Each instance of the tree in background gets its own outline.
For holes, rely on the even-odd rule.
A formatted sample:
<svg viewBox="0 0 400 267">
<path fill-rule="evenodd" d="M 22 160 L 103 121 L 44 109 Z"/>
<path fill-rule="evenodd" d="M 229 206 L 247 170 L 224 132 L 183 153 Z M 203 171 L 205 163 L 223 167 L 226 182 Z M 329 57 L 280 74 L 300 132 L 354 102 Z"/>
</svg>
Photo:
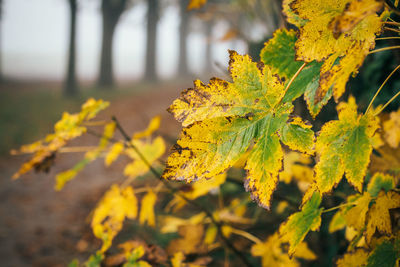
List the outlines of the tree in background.
<svg viewBox="0 0 400 267">
<path fill-rule="evenodd" d="M 113 43 L 113 37 L 115 32 L 116 26 L 122 14 L 126 8 L 127 0 L 102 0 L 101 12 L 102 12 L 103 31 L 102 36 L 102 45 L 101 52 L 100 67 L 98 81 L 98 86 L 102 88 L 110 88 L 114 84 L 113 69 L 112 55 Z"/>
<path fill-rule="evenodd" d="M 147 34 L 146 51 L 145 80 L 149 81 L 153 81 L 157 80 L 156 65 L 156 53 L 157 31 L 157 25 L 159 17 L 159 6 L 158 0 L 148 0 L 147 23 Z"/>
<path fill-rule="evenodd" d="M 64 84 L 63 93 L 67 96 L 72 96 L 77 94 L 79 90 L 76 75 L 76 23 L 78 7 L 77 4 L 77 0 L 68 0 L 68 2 L 70 13 L 70 25 L 69 46 L 68 59 L 67 72 Z"/>
<path fill-rule="evenodd" d="M 179 47 L 178 70 L 178 75 L 182 77 L 188 76 L 189 75 L 187 58 L 187 38 L 189 30 L 190 11 L 186 10 L 189 2 L 188 0 L 180 0 L 179 3 L 180 11 L 180 15 L 179 38 Z"/>
</svg>

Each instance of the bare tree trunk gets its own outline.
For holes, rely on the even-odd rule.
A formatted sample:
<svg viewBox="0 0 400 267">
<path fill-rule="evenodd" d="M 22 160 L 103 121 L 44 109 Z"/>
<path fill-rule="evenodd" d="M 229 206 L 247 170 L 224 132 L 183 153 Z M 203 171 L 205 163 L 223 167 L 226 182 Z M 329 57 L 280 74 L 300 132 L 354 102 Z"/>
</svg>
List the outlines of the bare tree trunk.
<svg viewBox="0 0 400 267">
<path fill-rule="evenodd" d="M 113 39 L 116 27 L 119 20 L 122 14 L 125 9 L 127 0 L 102 0 L 102 21 L 103 25 L 101 54 L 99 74 L 97 85 L 101 88 L 107 88 L 111 89 L 114 84 L 113 67 Z"/>
<path fill-rule="evenodd" d="M 78 85 L 76 75 L 76 28 L 77 6 L 77 0 L 68 0 L 70 12 L 70 29 L 69 48 L 68 61 L 67 72 L 63 90 L 64 95 L 68 96 L 72 96 L 78 94 Z"/>
<path fill-rule="evenodd" d="M 158 12 L 159 12 L 158 7 L 158 0 L 148 0 L 147 26 L 147 36 L 146 57 L 145 80 L 149 81 L 153 81 L 157 80 L 156 65 L 156 50 L 157 34 Z"/>
<path fill-rule="evenodd" d="M 212 72 L 213 68 L 213 64 L 212 47 L 212 37 L 213 22 L 212 20 L 208 20 L 206 23 L 206 25 L 205 34 L 207 39 L 205 55 L 205 73 L 208 74 Z"/>
<path fill-rule="evenodd" d="M 180 0 L 180 16 L 181 18 L 179 30 L 179 49 L 178 70 L 178 75 L 182 77 L 188 76 L 189 75 L 187 58 L 187 44 L 188 26 L 190 14 L 187 10 L 188 0 Z"/>
</svg>

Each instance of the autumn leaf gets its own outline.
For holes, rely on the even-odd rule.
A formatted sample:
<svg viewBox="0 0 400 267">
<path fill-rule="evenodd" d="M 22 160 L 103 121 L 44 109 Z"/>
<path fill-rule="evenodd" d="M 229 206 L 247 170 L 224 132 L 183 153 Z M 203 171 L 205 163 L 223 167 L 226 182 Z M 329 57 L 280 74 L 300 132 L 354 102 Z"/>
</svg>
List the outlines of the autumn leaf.
<svg viewBox="0 0 400 267">
<path fill-rule="evenodd" d="M 302 242 L 309 231 L 315 231 L 319 229 L 321 222 L 321 215 L 323 208 L 319 208 L 321 201 L 321 196 L 318 192 L 314 192 L 310 200 L 306 202 L 300 211 L 291 215 L 287 220 L 287 221 L 280 225 L 279 232 L 281 239 L 285 242 L 289 242 L 289 255 L 294 255 L 292 254 L 296 251 L 296 247 Z"/>
<path fill-rule="evenodd" d="M 285 93 L 284 83 L 266 66 L 261 70 L 248 56 L 241 56 L 231 50 L 229 69 L 234 82 L 228 82 L 214 78 L 207 86 L 196 80 L 194 88 L 185 90 L 179 99 L 175 100 L 168 110 L 184 125 L 181 136 L 168 159 L 167 165 L 162 177 L 173 180 L 182 180 L 189 182 L 203 178 L 211 178 L 225 171 L 234 165 L 247 150 L 254 140 L 256 144 L 250 151 L 245 167 L 248 172 L 245 184 L 246 190 L 251 192 L 252 197 L 261 207 L 269 208 L 272 193 L 275 189 L 282 163 L 283 154 L 280 139 L 290 147 L 304 152 L 312 147 L 314 135 L 308 126 L 298 120 L 288 121 L 291 112 L 293 107 L 291 103 L 282 103 L 282 99 Z M 293 127 L 286 129 L 285 139 L 279 138 L 278 132 L 282 132 L 285 125 L 293 122 Z"/>
<path fill-rule="evenodd" d="M 187 8 L 189 10 L 201 8 L 202 6 L 206 4 L 207 0 L 190 0 L 189 4 Z"/>
<path fill-rule="evenodd" d="M 110 122 L 105 125 L 103 134 L 100 140 L 98 147 L 87 152 L 86 153 L 84 158 L 79 162 L 71 169 L 57 174 L 56 177 L 56 181 L 55 190 L 60 191 L 65 185 L 68 182 L 75 178 L 78 173 L 82 170 L 90 163 L 97 159 L 106 148 L 110 139 L 113 137 L 115 130 L 116 126 L 115 122 Z"/>
<path fill-rule="evenodd" d="M 135 219 L 137 215 L 137 200 L 134 194 L 133 188 L 129 186 L 123 189 L 117 185 L 113 185 L 105 194 L 102 199 L 98 204 L 93 213 L 91 224 L 94 235 L 98 238 L 102 239 L 103 243 L 101 248 L 101 252 L 105 252 L 111 245 L 113 239 L 122 228 L 125 218 Z"/>
<path fill-rule="evenodd" d="M 124 170 L 124 175 L 134 178 L 138 176 L 146 174 L 150 170 L 150 166 L 151 166 L 164 154 L 165 150 L 165 143 L 162 137 L 157 137 L 151 141 L 133 140 L 131 141 L 134 146 L 138 149 L 145 159 L 146 163 L 142 158 L 133 148 L 128 147 L 125 151 L 128 156 L 132 159 L 131 163 L 127 164 Z"/>
<path fill-rule="evenodd" d="M 394 177 L 390 175 L 382 173 L 375 173 L 368 184 L 367 190 L 370 194 L 373 197 L 377 197 L 379 193 L 382 189 L 386 192 L 387 192 L 395 187 L 395 184 Z"/>
<path fill-rule="evenodd" d="M 364 179 L 372 150 L 372 143 L 371 139 L 378 126 L 378 120 L 374 116 L 368 115 L 358 115 L 355 99 L 351 97 L 348 103 L 341 103 L 338 107 L 339 119 L 327 122 L 323 126 L 316 142 L 316 150 L 319 157 L 319 161 L 315 167 L 315 177 L 318 188 L 321 193 L 329 192 L 334 186 L 340 182 L 345 172 L 347 180 L 358 190 L 361 191 Z"/>
<path fill-rule="evenodd" d="M 273 36 L 265 45 L 260 54 L 261 61 L 268 66 L 281 77 L 286 79 L 288 81 L 294 76 L 298 69 L 302 66 L 303 62 L 295 60 L 295 44 L 297 40 L 296 31 L 292 30 L 280 29 L 275 31 Z M 317 102 L 314 101 L 315 95 L 319 85 L 321 63 L 314 61 L 303 69 L 293 82 L 287 91 L 283 99 L 283 102 L 290 102 L 304 94 L 304 98 L 307 104 L 308 109 L 311 115 L 314 117 L 319 113 L 321 109 L 328 101 L 332 95 L 332 90 L 330 90 L 322 100 Z"/>
<path fill-rule="evenodd" d="M 369 209 L 369 205 L 372 199 L 370 193 L 366 192 L 362 195 L 357 197 L 355 200 L 348 202 L 354 204 L 354 206 L 347 208 L 343 214 L 344 220 L 346 221 L 346 225 L 352 227 L 357 231 L 361 231 L 365 226 L 365 222 L 367 213 Z"/>
<path fill-rule="evenodd" d="M 124 144 L 120 142 L 115 142 L 117 143 L 114 143 L 108 152 L 105 158 L 105 164 L 106 166 L 110 166 L 118 157 L 124 150 Z"/>
<path fill-rule="evenodd" d="M 308 260 L 312 260 L 316 259 L 316 255 L 310 250 L 305 242 L 299 244 L 293 258 L 290 258 L 286 252 L 282 250 L 282 243 L 278 233 L 274 233 L 273 235 L 269 236 L 265 242 L 259 243 L 254 244 L 251 249 L 251 255 L 261 257 L 262 266 L 265 267 L 273 266 L 284 267 L 296 267 L 301 265 L 295 258 L 300 258 Z"/>
<path fill-rule="evenodd" d="M 132 139 L 139 139 L 151 136 L 155 131 L 159 129 L 161 121 L 161 117 L 159 116 L 154 116 L 149 123 L 148 127 L 143 131 L 134 133 L 132 137 Z"/>
<path fill-rule="evenodd" d="M 396 148 L 399 146 L 400 140 L 400 108 L 399 110 L 391 112 L 390 115 L 390 119 L 386 121 L 383 123 L 384 135 L 386 141 L 392 148 Z"/>
<path fill-rule="evenodd" d="M 342 258 L 338 259 L 336 263 L 337 267 L 346 267 L 363 266 L 366 264 L 367 260 L 368 252 L 364 249 L 360 248 L 352 252 L 346 253 Z"/>
<path fill-rule="evenodd" d="M 54 156 L 57 150 L 66 145 L 68 141 L 80 136 L 86 132 L 86 127 L 81 124 L 86 121 L 90 120 L 96 116 L 98 112 L 108 107 L 109 103 L 102 100 L 96 100 L 90 97 L 82 106 L 80 113 L 71 114 L 64 112 L 61 119 L 54 125 L 54 133 L 47 135 L 45 139 L 29 145 L 22 146 L 20 151 L 12 151 L 12 153 L 27 152 L 34 153 L 33 157 L 27 162 L 22 165 L 18 172 L 13 175 L 13 179 L 16 179 L 29 171 L 33 168 L 40 169 L 42 163 L 46 162 L 46 160 Z"/>
<path fill-rule="evenodd" d="M 367 226 L 365 234 L 366 240 L 369 244 L 374 233 L 375 235 L 376 229 L 379 233 L 388 235 L 392 233 L 391 218 L 388 210 L 400 207 L 400 194 L 392 191 L 387 192 L 381 191 L 378 196 L 375 202 L 370 209 L 367 216 Z"/>
<path fill-rule="evenodd" d="M 139 221 L 141 224 L 145 224 L 147 222 L 148 225 L 154 227 L 155 225 L 155 220 L 154 207 L 157 199 L 157 195 L 151 190 L 149 190 L 147 194 L 143 197 L 141 204 L 140 214 L 139 217 Z"/>
<path fill-rule="evenodd" d="M 313 182 L 313 170 L 308 166 L 312 161 L 310 156 L 297 152 L 292 151 L 284 154 L 284 158 L 283 171 L 280 172 L 279 176 L 280 180 L 288 184 L 294 179 L 298 184 L 301 190 L 306 187 L 308 187 L 311 182 Z M 302 185 L 305 184 L 306 186 Z"/>
<path fill-rule="evenodd" d="M 204 226 L 200 224 L 198 225 L 190 225 L 180 226 L 178 232 L 181 237 L 170 242 L 167 248 L 167 252 L 170 254 L 173 254 L 177 252 L 181 252 L 186 255 L 187 254 L 196 253 L 198 254 L 203 252 L 203 253 L 207 251 L 206 245 L 202 242 L 204 234 Z"/>
<path fill-rule="evenodd" d="M 367 262 L 366 266 L 369 267 L 396 266 L 396 261 L 398 266 L 398 261 L 400 258 L 400 240 L 396 239 L 394 240 L 382 239 L 375 247 L 366 260 Z"/>
<path fill-rule="evenodd" d="M 345 86 L 351 74 L 356 74 L 368 53 L 375 45 L 375 35 L 380 34 L 385 14 L 380 17 L 375 13 L 383 8 L 383 1 L 367 0 L 355 1 L 347 0 L 333 1 L 325 0 L 316 2 L 311 0 L 296 0 L 292 1 L 286 1 L 286 7 L 284 10 L 290 22 L 295 24 L 300 29 L 299 38 L 296 43 L 296 59 L 308 62 L 316 61 L 320 62 L 324 61 L 320 75 L 320 84 L 314 99 L 318 102 L 322 100 L 332 87 L 336 102 L 345 90 Z"/>
</svg>

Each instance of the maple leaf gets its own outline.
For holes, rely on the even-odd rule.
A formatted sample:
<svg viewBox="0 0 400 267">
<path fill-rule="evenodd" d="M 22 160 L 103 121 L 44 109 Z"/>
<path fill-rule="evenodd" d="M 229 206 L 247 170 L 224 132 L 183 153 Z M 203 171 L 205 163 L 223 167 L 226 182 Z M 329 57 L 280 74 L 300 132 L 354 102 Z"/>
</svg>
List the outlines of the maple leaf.
<svg viewBox="0 0 400 267">
<path fill-rule="evenodd" d="M 281 238 L 284 242 L 289 242 L 289 255 L 293 255 L 295 251 L 297 246 L 302 242 L 309 231 L 315 231 L 319 229 L 321 222 L 321 215 L 323 208 L 319 208 L 321 201 L 321 196 L 318 192 L 314 192 L 310 200 L 305 203 L 300 212 L 294 213 L 280 226 L 279 231 Z"/>
<path fill-rule="evenodd" d="M 399 146 L 400 140 L 400 109 L 398 110 L 390 113 L 390 119 L 386 121 L 383 123 L 384 135 L 386 141 L 392 148 L 396 148 Z"/>
<path fill-rule="evenodd" d="M 311 62 L 315 60 L 319 62 L 325 60 L 321 69 L 320 85 L 317 91 L 315 99 L 318 101 L 322 100 L 332 86 L 334 98 L 337 102 L 345 90 L 345 86 L 351 74 L 356 73 L 358 69 L 362 64 L 369 51 L 375 47 L 375 36 L 380 33 L 383 23 L 383 18 L 387 15 L 378 16 L 376 12 L 380 11 L 383 7 L 383 1 L 367 0 L 356 1 L 348 0 L 333 1 L 327 0 L 318 1 L 306 0 L 296 0 L 292 1 L 287 1 L 285 11 L 291 23 L 293 23 L 300 29 L 299 38 L 296 43 L 296 59 L 307 62 Z"/>
<path fill-rule="evenodd" d="M 338 115 L 339 119 L 327 122 L 322 128 L 316 142 L 316 150 L 319 157 L 319 161 L 315 167 L 315 177 L 318 188 L 322 194 L 329 191 L 340 181 L 345 172 L 347 180 L 357 189 L 361 191 L 364 179 L 372 150 L 372 137 L 378 126 L 378 119 L 368 114 L 364 115 L 358 115 L 354 97 L 350 97 L 348 103 L 340 103 L 338 106 Z"/>
<path fill-rule="evenodd" d="M 370 194 L 373 197 L 377 197 L 380 191 L 383 189 L 387 192 L 395 187 L 395 184 L 394 177 L 390 175 L 381 173 L 375 173 L 371 179 L 368 185 L 367 190 Z"/>
<path fill-rule="evenodd" d="M 368 257 L 366 261 L 367 261 L 366 266 L 371 267 L 392 266 L 396 266 L 396 261 L 398 266 L 398 261 L 400 257 L 400 240 L 396 239 L 394 240 L 384 239 L 380 240 Z"/>
<path fill-rule="evenodd" d="M 360 266 L 364 266 L 367 261 L 367 257 L 369 253 L 364 249 L 361 249 L 361 248 L 349 253 L 345 254 L 342 258 L 338 259 L 336 263 L 337 267 L 349 267 Z"/>
<path fill-rule="evenodd" d="M 265 267 L 273 266 L 286 267 L 296 267 L 301 265 L 295 258 L 300 258 L 308 260 L 312 260 L 316 259 L 316 255 L 310 250 L 305 242 L 299 244 L 293 258 L 290 258 L 286 252 L 282 250 L 282 242 L 280 238 L 278 233 L 274 233 L 273 235 L 269 236 L 265 242 L 259 243 L 254 244 L 251 249 L 251 253 L 253 256 L 257 256 L 261 257 L 262 266 Z"/>
<path fill-rule="evenodd" d="M 251 192 L 251 196 L 262 207 L 269 208 L 272 193 L 276 186 L 278 173 L 282 165 L 283 154 L 280 140 L 291 148 L 310 153 L 314 136 L 312 130 L 298 119 L 287 121 L 294 106 L 290 103 L 282 103 L 282 99 L 285 93 L 284 85 L 278 76 L 273 74 L 267 65 L 262 70 L 247 56 L 241 56 L 230 50 L 230 62 L 229 69 L 234 82 L 228 82 L 215 78 L 207 85 L 195 80 L 195 87 L 184 91 L 179 99 L 175 100 L 169 110 L 184 127 L 179 139 L 167 161 L 166 168 L 163 174 L 164 178 L 189 182 L 202 178 L 211 178 L 225 171 L 234 165 L 247 150 L 254 140 L 255 144 L 248 157 L 245 168 L 248 172 L 245 184 L 246 190 Z M 279 137 L 277 132 L 282 133 L 286 124 L 294 124 L 285 130 L 285 138 Z"/>
<path fill-rule="evenodd" d="M 273 36 L 265 45 L 260 54 L 261 61 L 268 66 L 281 77 L 286 79 L 288 81 L 294 76 L 298 69 L 302 66 L 303 62 L 295 60 L 295 44 L 297 40 L 296 31 L 292 30 L 280 29 L 275 31 Z M 303 69 L 293 82 L 287 91 L 283 99 L 283 102 L 290 102 L 304 94 L 304 98 L 307 104 L 307 108 L 312 116 L 315 117 L 332 96 L 332 90 L 329 91 L 321 101 L 315 102 L 314 100 L 319 84 L 321 63 L 313 61 Z"/>
<path fill-rule="evenodd" d="M 375 202 L 370 209 L 367 216 L 367 226 L 365 234 L 366 240 L 369 244 L 372 237 L 377 229 L 379 233 L 388 235 L 392 233 L 391 220 L 389 212 L 390 209 L 399 208 L 400 206 L 400 194 L 392 191 L 387 192 L 381 191 L 378 196 Z"/>
<path fill-rule="evenodd" d="M 92 229 L 95 236 L 103 240 L 103 244 L 101 248 L 101 252 L 105 252 L 111 245 L 113 239 L 122 228 L 125 218 L 135 219 L 137 216 L 137 200 L 134 194 L 133 188 L 129 186 L 123 189 L 114 184 L 105 194 L 102 199 L 97 205 L 93 213 L 91 224 Z"/>
<path fill-rule="evenodd" d="M 139 221 L 142 225 L 146 223 L 146 221 L 149 226 L 155 226 L 155 220 L 154 207 L 157 199 L 157 195 L 151 190 L 149 190 L 147 194 L 143 197 L 140 210 Z"/>
</svg>

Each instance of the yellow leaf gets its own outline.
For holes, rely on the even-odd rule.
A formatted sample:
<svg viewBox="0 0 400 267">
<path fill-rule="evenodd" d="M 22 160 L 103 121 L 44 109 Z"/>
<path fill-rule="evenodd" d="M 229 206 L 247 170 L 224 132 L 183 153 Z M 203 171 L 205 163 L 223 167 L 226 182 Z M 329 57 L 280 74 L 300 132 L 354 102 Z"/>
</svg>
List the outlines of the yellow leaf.
<svg viewBox="0 0 400 267">
<path fill-rule="evenodd" d="M 265 242 L 254 244 L 251 249 L 251 255 L 261 257 L 262 265 L 264 267 L 276 266 L 279 267 L 293 266 L 296 267 L 301 265 L 295 258 L 301 258 L 309 260 L 312 260 L 316 258 L 315 254 L 309 249 L 306 243 L 300 243 L 296 252 L 294 255 L 294 258 L 290 258 L 286 252 L 282 250 L 282 242 L 279 237 L 278 233 L 274 233 L 273 235 L 269 236 Z"/>
<path fill-rule="evenodd" d="M 113 238 L 117 235 L 122 228 L 125 218 L 134 219 L 137 215 L 137 200 L 134 194 L 133 188 L 131 186 L 122 189 L 116 185 L 112 185 L 111 189 L 106 192 L 94 211 L 91 224 L 94 235 L 98 238 L 102 239 L 103 244 L 100 252 L 104 252 L 111 246 Z"/>
<path fill-rule="evenodd" d="M 196 225 L 203 222 L 206 217 L 205 213 L 201 212 L 201 213 L 195 215 L 187 219 L 184 219 L 172 216 L 166 216 L 162 217 L 161 222 L 162 228 L 161 226 L 160 232 L 163 233 L 170 233 L 177 232 L 179 227 L 183 225 L 188 225 L 193 224 L 191 225 Z"/>
<path fill-rule="evenodd" d="M 108 152 L 105 158 L 105 165 L 108 166 L 112 164 L 118 157 L 123 151 L 124 149 L 124 144 L 117 142 L 118 143 L 114 143 L 110 150 Z"/>
<path fill-rule="evenodd" d="M 140 139 L 146 137 L 151 136 L 152 133 L 159 129 L 161 120 L 161 118 L 160 116 L 156 116 L 152 118 L 146 130 L 145 130 L 141 132 L 134 133 L 134 134 L 132 137 L 132 139 Z"/>
<path fill-rule="evenodd" d="M 197 9 L 201 7 L 206 4 L 207 0 L 190 0 L 190 2 L 187 8 L 189 10 L 193 9 Z"/>
<path fill-rule="evenodd" d="M 203 252 L 203 253 L 207 250 L 206 246 L 203 242 L 204 229 L 202 224 L 197 225 L 190 225 L 180 226 L 178 232 L 181 237 L 170 242 L 167 248 L 167 252 L 170 254 L 173 254 L 177 252 L 181 252 L 186 255 L 188 254 L 195 253 L 199 254 Z"/>
<path fill-rule="evenodd" d="M 132 144 L 137 148 L 146 160 L 147 162 L 143 161 L 141 157 L 137 154 L 135 150 L 131 148 L 126 149 L 128 156 L 134 160 L 124 168 L 124 173 L 125 175 L 133 178 L 147 173 L 150 169 L 149 165 L 151 165 L 163 155 L 165 151 L 165 145 L 164 141 L 161 137 L 157 137 L 151 142 L 147 142 L 139 140 L 132 140 Z"/>
<path fill-rule="evenodd" d="M 361 191 L 364 179 L 372 150 L 372 137 L 379 125 L 379 120 L 373 116 L 367 114 L 362 116 L 357 114 L 357 106 L 353 97 L 349 97 L 349 102 L 343 102 L 338 105 L 338 114 L 339 120 L 330 121 L 324 124 L 317 139 L 316 146 L 316 150 L 319 157 L 319 161 L 315 167 L 315 177 L 319 191 L 322 193 L 328 192 L 341 181 L 344 172 L 348 181 L 359 191 Z"/>
<path fill-rule="evenodd" d="M 377 16 L 376 11 L 380 10 L 383 6 L 383 2 L 370 0 L 355 1 L 347 0 L 332 1 L 328 0 L 315 1 L 311 0 L 294 0 L 289 4 L 290 8 L 287 15 L 294 21 L 294 15 L 289 12 L 294 12 L 299 19 L 295 21 L 301 21 L 299 38 L 296 44 L 296 59 L 308 62 L 326 60 L 321 70 L 320 86 L 317 91 L 317 102 L 322 99 L 332 86 L 335 99 L 338 100 L 345 90 L 345 86 L 350 75 L 356 73 L 358 69 L 362 64 L 370 49 L 374 48 L 375 44 L 375 35 L 380 33 L 383 23 L 382 18 Z M 357 19 L 349 19 L 354 16 Z M 360 14 L 366 10 L 365 14 Z"/>
<path fill-rule="evenodd" d="M 392 148 L 396 148 L 399 146 L 400 140 L 400 109 L 398 110 L 390 113 L 390 119 L 386 121 L 383 123 L 384 135 L 386 141 Z"/>
<path fill-rule="evenodd" d="M 356 231 L 360 231 L 365 227 L 365 223 L 366 215 L 369 209 L 369 204 L 372 199 L 369 193 L 367 192 L 366 192 L 362 195 L 359 198 L 353 202 L 355 206 L 348 209 L 346 213 L 343 214 L 345 220 L 348 226 L 353 227 Z"/>
<path fill-rule="evenodd" d="M 388 235 L 392 233 L 391 220 L 389 212 L 389 209 L 400 208 L 400 194 L 392 191 L 387 192 L 381 191 L 378 196 L 376 200 L 375 204 L 373 204 L 368 213 L 367 220 L 367 226 L 365 235 L 367 243 L 370 243 L 371 239 L 374 234 L 376 230 L 382 234 Z"/>
<path fill-rule="evenodd" d="M 147 194 L 143 197 L 140 210 L 139 221 L 142 225 L 146 223 L 146 221 L 149 226 L 155 226 L 155 220 L 154 207 L 157 199 L 157 195 L 151 190 L 149 190 Z"/>
<path fill-rule="evenodd" d="M 225 182 L 227 174 L 226 173 L 222 173 L 222 174 L 216 176 L 210 179 L 206 179 L 197 181 L 192 183 L 190 188 L 187 192 L 186 190 L 179 195 L 175 195 L 174 199 L 172 199 L 170 204 L 168 206 L 175 205 L 174 210 L 174 211 L 178 211 L 180 209 L 186 204 L 186 200 L 179 196 L 182 195 L 184 196 L 188 199 L 192 200 L 205 195 L 209 193 L 211 191 L 217 191 L 221 185 Z"/>
<path fill-rule="evenodd" d="M 368 256 L 368 252 L 363 249 L 357 249 L 357 250 L 353 252 L 347 253 L 341 258 L 336 262 L 337 266 L 338 267 L 345 267 L 364 266 L 367 262 Z"/>
<path fill-rule="evenodd" d="M 184 254 L 181 252 L 176 252 L 173 256 L 171 260 L 172 267 L 181 267 L 183 266 L 183 262 L 185 258 Z"/>
<path fill-rule="evenodd" d="M 307 165 L 311 163 L 311 158 L 307 155 L 292 151 L 291 152 L 285 153 L 284 157 L 283 170 L 279 175 L 280 180 L 288 184 L 291 182 L 293 177 L 297 182 L 304 182 L 311 183 L 313 180 L 313 170 Z"/>
</svg>

